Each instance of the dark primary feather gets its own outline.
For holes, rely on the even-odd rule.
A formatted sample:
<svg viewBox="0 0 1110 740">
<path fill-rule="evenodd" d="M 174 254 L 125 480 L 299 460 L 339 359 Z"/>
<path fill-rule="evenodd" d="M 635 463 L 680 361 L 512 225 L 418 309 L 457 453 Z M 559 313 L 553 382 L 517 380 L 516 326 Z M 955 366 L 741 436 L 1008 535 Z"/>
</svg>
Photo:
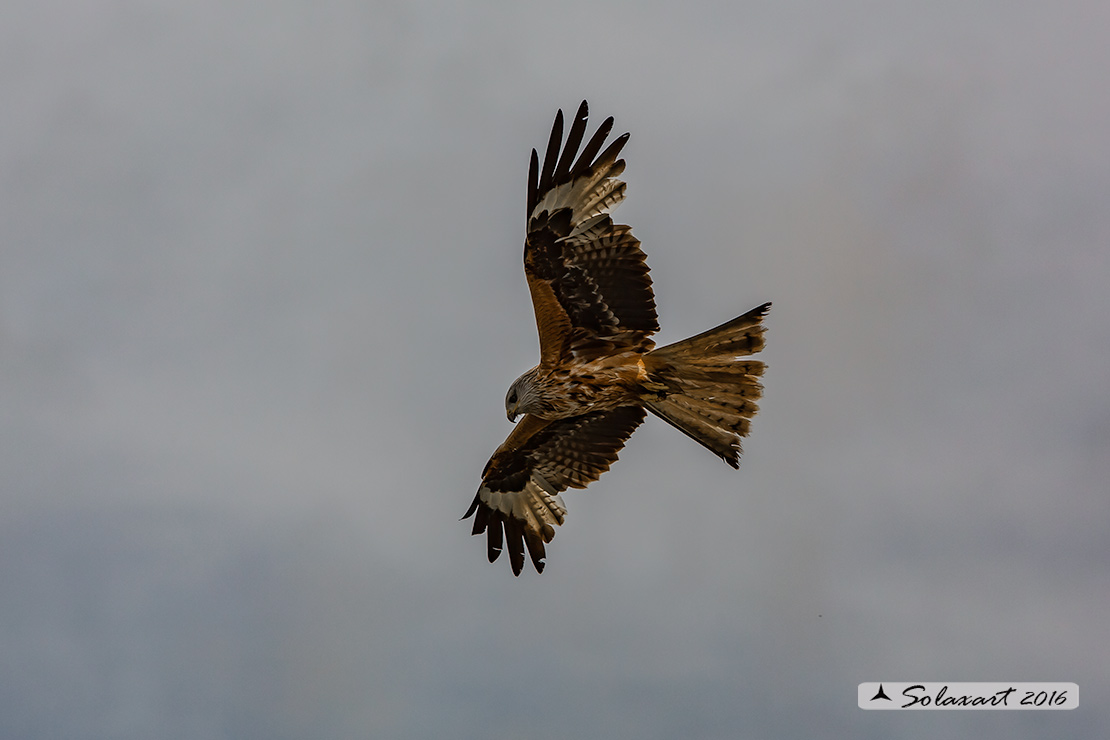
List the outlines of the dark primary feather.
<svg viewBox="0 0 1110 740">
<path fill-rule="evenodd" d="M 539 193 L 550 189 L 561 142 L 563 125 L 563 114 L 561 108 L 557 113 L 549 140 L 545 156 L 543 168 L 538 187 Z"/>
<path fill-rule="evenodd" d="M 570 130 L 561 156 L 554 170 L 553 181 L 558 182 L 568 181 L 572 162 L 585 132 L 588 115 L 588 107 L 584 100 L 575 117 Z"/>
<path fill-rule="evenodd" d="M 581 176 L 594 160 L 612 129 L 615 119 L 611 116 L 603 121 L 581 154 L 576 164 L 570 174 L 569 180 Z M 611 152 L 607 151 L 606 156 L 598 158 L 599 162 L 611 158 L 615 160 L 617 155 L 629 138 L 629 134 L 625 133 L 616 139 L 610 147 L 615 150 Z"/>
</svg>

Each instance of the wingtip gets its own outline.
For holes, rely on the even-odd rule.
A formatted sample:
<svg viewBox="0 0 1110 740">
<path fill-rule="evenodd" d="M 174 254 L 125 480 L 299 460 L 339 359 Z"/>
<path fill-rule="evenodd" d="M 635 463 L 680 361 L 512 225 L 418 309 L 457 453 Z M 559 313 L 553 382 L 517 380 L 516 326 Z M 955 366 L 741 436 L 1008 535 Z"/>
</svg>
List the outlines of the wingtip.
<svg viewBox="0 0 1110 740">
<path fill-rule="evenodd" d="M 480 494 L 475 496 L 475 497 L 465 514 L 461 517 L 459 521 L 463 521 L 474 515 L 477 510 L 480 503 Z"/>
</svg>

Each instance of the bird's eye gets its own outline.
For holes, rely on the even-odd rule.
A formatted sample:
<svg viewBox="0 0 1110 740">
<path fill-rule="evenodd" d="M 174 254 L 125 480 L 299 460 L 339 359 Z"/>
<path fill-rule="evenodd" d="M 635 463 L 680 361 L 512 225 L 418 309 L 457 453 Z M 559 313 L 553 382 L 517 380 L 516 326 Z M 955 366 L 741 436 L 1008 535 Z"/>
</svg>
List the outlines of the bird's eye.
<svg viewBox="0 0 1110 740">
<path fill-rule="evenodd" d="M 508 400 L 509 404 L 513 404 L 517 403 L 517 394 L 515 390 L 510 393 Z"/>
</svg>

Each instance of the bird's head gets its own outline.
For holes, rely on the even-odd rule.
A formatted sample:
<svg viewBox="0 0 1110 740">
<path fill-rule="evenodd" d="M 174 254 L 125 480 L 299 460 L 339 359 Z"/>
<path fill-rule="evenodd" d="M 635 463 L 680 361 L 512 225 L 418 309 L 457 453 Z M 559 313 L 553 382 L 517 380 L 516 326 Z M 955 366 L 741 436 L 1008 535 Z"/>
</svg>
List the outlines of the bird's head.
<svg viewBox="0 0 1110 740">
<path fill-rule="evenodd" d="M 533 368 L 514 381 L 507 392 L 505 403 L 507 417 L 511 422 L 515 422 L 518 416 L 532 412 L 533 407 L 538 399 L 538 395 L 534 381 L 537 368 Z"/>
</svg>

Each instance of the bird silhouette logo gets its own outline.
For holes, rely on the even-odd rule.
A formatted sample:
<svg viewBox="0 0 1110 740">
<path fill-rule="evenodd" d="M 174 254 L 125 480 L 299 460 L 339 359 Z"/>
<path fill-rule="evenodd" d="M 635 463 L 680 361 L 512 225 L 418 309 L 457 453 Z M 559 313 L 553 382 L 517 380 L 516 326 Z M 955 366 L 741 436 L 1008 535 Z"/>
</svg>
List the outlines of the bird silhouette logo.
<svg viewBox="0 0 1110 740">
<path fill-rule="evenodd" d="M 882 684 L 880 683 L 879 689 L 875 696 L 872 697 L 871 701 L 874 701 L 878 699 L 883 699 L 889 701 L 893 701 L 885 692 Z"/>
</svg>

